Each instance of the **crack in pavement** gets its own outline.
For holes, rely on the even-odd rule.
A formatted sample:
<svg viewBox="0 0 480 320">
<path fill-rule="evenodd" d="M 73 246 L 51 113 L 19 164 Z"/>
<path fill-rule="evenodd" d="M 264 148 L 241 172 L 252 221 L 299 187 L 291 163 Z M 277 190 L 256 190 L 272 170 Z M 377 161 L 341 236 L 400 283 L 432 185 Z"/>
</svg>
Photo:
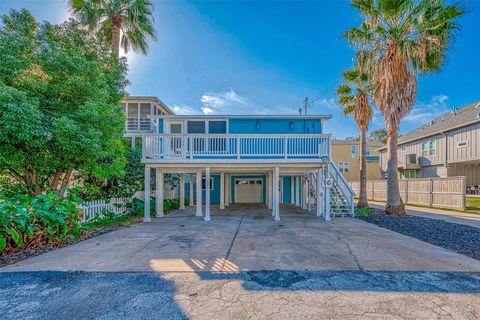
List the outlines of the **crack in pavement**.
<svg viewBox="0 0 480 320">
<path fill-rule="evenodd" d="M 225 257 L 225 261 L 223 262 L 221 270 L 223 270 L 224 269 L 227 262 L 228 262 L 229 256 L 235 241 L 241 225 L 245 216 L 246 215 L 242 215 L 238 225 L 235 233 L 233 237 L 229 247 L 227 253 Z"/>
</svg>

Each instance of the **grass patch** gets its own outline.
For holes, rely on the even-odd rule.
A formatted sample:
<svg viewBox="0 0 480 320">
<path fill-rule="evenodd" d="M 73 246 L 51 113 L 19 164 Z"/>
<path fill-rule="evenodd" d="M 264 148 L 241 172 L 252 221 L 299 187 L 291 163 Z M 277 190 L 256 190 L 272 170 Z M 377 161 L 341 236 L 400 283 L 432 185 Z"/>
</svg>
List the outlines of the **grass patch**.
<svg viewBox="0 0 480 320">
<path fill-rule="evenodd" d="M 480 214 L 480 197 L 466 197 L 466 211 L 469 212 Z"/>
</svg>

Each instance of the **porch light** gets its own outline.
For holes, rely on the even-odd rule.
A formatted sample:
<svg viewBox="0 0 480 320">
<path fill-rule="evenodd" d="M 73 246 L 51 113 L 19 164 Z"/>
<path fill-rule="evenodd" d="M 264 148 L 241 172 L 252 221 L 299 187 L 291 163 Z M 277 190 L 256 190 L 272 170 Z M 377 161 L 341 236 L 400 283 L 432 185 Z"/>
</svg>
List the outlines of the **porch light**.
<svg viewBox="0 0 480 320">
<path fill-rule="evenodd" d="M 260 128 L 260 122 L 258 119 L 256 122 L 256 129 L 259 130 Z"/>
</svg>

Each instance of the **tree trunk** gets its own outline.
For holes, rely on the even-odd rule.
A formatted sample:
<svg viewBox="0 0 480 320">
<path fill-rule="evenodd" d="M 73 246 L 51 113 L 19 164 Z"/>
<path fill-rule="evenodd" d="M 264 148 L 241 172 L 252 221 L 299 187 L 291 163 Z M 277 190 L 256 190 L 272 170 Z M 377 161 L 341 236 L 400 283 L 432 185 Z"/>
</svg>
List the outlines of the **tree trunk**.
<svg viewBox="0 0 480 320">
<path fill-rule="evenodd" d="M 119 56 L 120 38 L 121 18 L 119 15 L 115 14 L 112 18 L 112 42 L 111 44 L 112 52 L 117 58 L 118 60 Z"/>
<path fill-rule="evenodd" d="M 386 202 L 385 212 L 390 215 L 406 216 L 405 207 L 402 200 L 400 196 L 399 188 L 398 169 L 398 159 L 397 155 L 398 147 L 397 142 L 398 130 L 398 126 L 392 123 L 392 120 L 387 120 L 387 190 L 387 204 Z"/>
<path fill-rule="evenodd" d="M 366 161 L 366 128 L 361 128 L 360 131 L 360 191 L 359 200 L 357 205 L 359 208 L 368 207 L 367 195 L 366 186 L 367 188 Z"/>
<path fill-rule="evenodd" d="M 58 186 L 58 182 L 59 183 L 62 171 L 61 169 L 57 169 L 50 185 L 49 190 L 56 190 Z"/>
<path fill-rule="evenodd" d="M 67 187 L 71 177 L 72 173 L 72 169 L 67 169 L 63 178 L 62 181 L 60 189 L 60 195 L 62 198 L 65 194 L 65 188 Z"/>
</svg>

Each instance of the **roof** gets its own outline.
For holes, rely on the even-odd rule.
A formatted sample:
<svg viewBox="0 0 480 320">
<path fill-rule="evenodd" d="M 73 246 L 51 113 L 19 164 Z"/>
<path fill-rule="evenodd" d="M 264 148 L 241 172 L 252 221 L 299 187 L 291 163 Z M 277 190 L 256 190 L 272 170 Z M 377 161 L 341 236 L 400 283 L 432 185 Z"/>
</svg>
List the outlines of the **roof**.
<svg viewBox="0 0 480 320">
<path fill-rule="evenodd" d="M 144 100 L 148 101 L 152 101 L 159 104 L 160 105 L 167 111 L 172 115 L 176 114 L 164 103 L 158 98 L 154 96 L 127 96 L 122 99 L 123 102 L 134 101 Z"/>
<path fill-rule="evenodd" d="M 354 144 L 357 145 L 361 142 L 358 140 L 346 140 L 336 139 L 332 139 L 332 144 L 341 144 L 350 145 Z M 382 147 L 385 145 L 381 143 L 376 141 L 371 140 L 367 140 L 367 146 L 372 147 Z"/>
<path fill-rule="evenodd" d="M 300 115 L 296 114 L 290 115 L 282 115 L 274 114 L 270 115 L 266 114 L 256 115 L 255 114 L 249 115 L 235 115 L 229 114 L 221 115 L 217 114 L 213 115 L 202 115 L 161 115 L 155 116 L 156 118 L 185 119 L 227 119 L 225 118 L 233 119 L 231 118 L 240 119 L 300 119 L 320 119 L 325 120 L 333 118 L 331 115 Z"/>
<path fill-rule="evenodd" d="M 477 101 L 461 108 L 455 108 L 426 123 L 404 135 L 399 136 L 398 141 L 399 145 L 431 136 L 439 134 L 480 122 L 480 101 Z"/>
</svg>

